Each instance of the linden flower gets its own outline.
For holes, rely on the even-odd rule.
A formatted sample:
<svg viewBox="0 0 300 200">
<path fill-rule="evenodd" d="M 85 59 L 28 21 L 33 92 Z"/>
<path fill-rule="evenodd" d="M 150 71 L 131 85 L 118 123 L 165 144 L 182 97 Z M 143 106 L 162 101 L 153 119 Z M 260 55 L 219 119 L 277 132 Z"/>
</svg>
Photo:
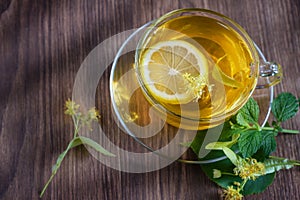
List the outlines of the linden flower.
<svg viewBox="0 0 300 200">
<path fill-rule="evenodd" d="M 77 104 L 73 101 L 69 99 L 68 99 L 65 104 L 66 110 L 65 109 L 65 114 L 72 116 L 76 115 L 78 113 L 79 105 Z"/>
<path fill-rule="evenodd" d="M 220 178 L 222 175 L 221 171 L 217 169 L 213 169 L 213 178 Z"/>
<path fill-rule="evenodd" d="M 98 109 L 97 111 L 96 108 L 90 108 L 92 109 L 88 110 L 88 119 L 97 121 L 100 117 Z"/>
<path fill-rule="evenodd" d="M 80 118 L 78 119 L 80 120 L 82 125 L 87 126 L 90 130 L 90 131 L 94 130 L 92 128 L 92 123 L 93 121 L 97 122 L 99 120 L 100 116 L 99 111 L 94 107 L 90 109 L 89 109 L 87 113 L 87 114 L 84 115 Z"/>
<path fill-rule="evenodd" d="M 252 158 L 248 158 L 246 159 L 240 159 L 236 168 L 233 170 L 235 174 L 240 176 L 243 179 L 249 179 L 254 180 L 258 177 L 265 174 L 265 167 L 263 163 L 259 162 L 257 162 L 257 160 Z"/>
<path fill-rule="evenodd" d="M 213 85 L 208 85 L 208 82 L 206 78 L 202 75 L 196 76 L 198 77 L 194 77 L 190 74 L 188 73 L 184 73 L 186 74 L 183 74 L 183 78 L 188 82 L 188 87 L 189 91 L 191 91 L 195 99 L 195 101 L 199 100 L 202 96 L 204 92 L 204 88 L 207 87 L 208 87 L 208 90 L 211 91 Z"/>
<path fill-rule="evenodd" d="M 228 185 L 227 190 L 223 190 L 223 195 L 221 196 L 223 196 L 225 200 L 241 200 L 243 197 L 243 195 L 239 193 L 239 189 L 235 189 L 233 186 L 229 186 Z"/>
</svg>

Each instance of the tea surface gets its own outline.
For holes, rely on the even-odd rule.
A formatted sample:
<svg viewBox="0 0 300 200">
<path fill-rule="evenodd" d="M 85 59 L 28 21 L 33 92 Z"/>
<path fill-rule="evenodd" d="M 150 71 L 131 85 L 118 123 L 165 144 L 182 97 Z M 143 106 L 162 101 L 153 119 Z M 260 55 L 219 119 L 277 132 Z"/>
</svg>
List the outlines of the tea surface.
<svg viewBox="0 0 300 200">
<path fill-rule="evenodd" d="M 180 122 L 179 116 L 194 121 L 199 121 L 199 115 L 201 119 L 212 119 L 220 117 L 228 112 L 233 113 L 238 109 L 240 105 L 245 103 L 255 86 L 257 78 L 253 70 L 257 70 L 256 68 L 258 64 L 254 62 L 253 56 L 248 48 L 246 43 L 238 33 L 230 27 L 216 20 L 202 16 L 181 16 L 160 24 L 157 29 L 148 35 L 140 55 L 141 60 L 146 51 L 154 45 L 163 41 L 182 40 L 190 43 L 200 50 L 206 57 L 208 65 L 208 72 L 207 76 L 208 82 L 201 97 L 188 103 L 180 104 L 174 104 L 163 102 L 158 98 L 154 98 L 150 90 L 150 98 L 155 101 L 161 104 L 165 109 L 169 111 L 168 118 L 169 123 L 178 127 Z M 206 125 L 199 125 L 198 129 L 205 129 L 211 125 Z M 200 74 L 191 74 L 192 76 L 196 77 Z M 215 122 L 212 126 L 216 125 L 219 122 Z M 170 116 L 171 112 L 174 116 Z M 193 129 L 192 127 L 185 127 Z M 147 91 L 147 85 L 145 87 Z"/>
</svg>

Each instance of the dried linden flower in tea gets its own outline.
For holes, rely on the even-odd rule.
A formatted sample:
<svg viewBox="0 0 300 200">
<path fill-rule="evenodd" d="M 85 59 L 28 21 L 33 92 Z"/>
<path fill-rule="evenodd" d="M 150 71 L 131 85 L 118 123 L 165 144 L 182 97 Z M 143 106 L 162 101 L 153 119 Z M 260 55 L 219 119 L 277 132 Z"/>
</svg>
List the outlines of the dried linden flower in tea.
<svg viewBox="0 0 300 200">
<path fill-rule="evenodd" d="M 208 88 L 209 93 L 212 89 L 213 85 L 209 85 L 206 77 L 202 75 L 201 74 L 195 77 L 188 73 L 184 73 L 186 74 L 183 74 L 183 78 L 186 80 L 187 84 L 187 88 L 192 94 L 196 102 L 197 101 L 202 98 L 202 96 L 205 91 L 205 87 L 209 87 Z"/>
</svg>

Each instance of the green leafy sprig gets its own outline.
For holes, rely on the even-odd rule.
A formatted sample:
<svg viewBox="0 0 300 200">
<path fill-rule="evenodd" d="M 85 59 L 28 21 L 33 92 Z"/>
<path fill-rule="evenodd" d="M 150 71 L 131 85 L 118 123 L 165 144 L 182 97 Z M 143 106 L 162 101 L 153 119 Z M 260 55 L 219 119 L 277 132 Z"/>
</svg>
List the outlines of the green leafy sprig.
<svg viewBox="0 0 300 200">
<path fill-rule="evenodd" d="M 223 195 L 224 199 L 242 199 L 244 195 L 259 193 L 265 190 L 273 181 L 276 171 L 284 169 L 289 169 L 294 166 L 299 166 L 300 162 L 283 158 L 270 156 L 270 154 L 276 150 L 276 137 L 279 133 L 298 134 L 299 130 L 288 130 L 281 127 L 282 123 L 290 119 L 296 115 L 299 109 L 299 99 L 290 93 L 282 93 L 271 103 L 271 111 L 274 117 L 272 124 L 263 127 L 258 124 L 259 116 L 260 112 L 259 107 L 255 100 L 251 98 L 239 112 L 224 124 L 221 137 L 218 141 L 206 145 L 206 149 L 212 150 L 207 159 L 215 157 L 220 157 L 220 152 L 227 157 L 227 159 L 213 163 L 201 165 L 201 167 L 208 177 L 223 188 Z M 198 156 L 200 143 L 204 133 L 200 131 L 190 145 L 193 150 Z"/>
<path fill-rule="evenodd" d="M 73 138 L 69 143 L 67 147 L 58 157 L 55 165 L 53 165 L 52 169 L 52 173 L 50 177 L 46 183 L 40 194 L 40 197 L 42 197 L 46 190 L 49 185 L 60 167 L 63 160 L 69 151 L 69 150 L 82 144 L 87 145 L 91 147 L 97 151 L 107 156 L 116 156 L 105 149 L 99 144 L 93 140 L 89 138 L 83 136 L 79 136 L 79 132 L 81 128 L 86 127 L 90 128 L 91 130 L 91 123 L 94 121 L 98 121 L 100 117 L 99 113 L 95 108 L 91 108 L 86 114 L 81 113 L 79 110 L 80 105 L 76 104 L 74 101 L 68 100 L 67 100 L 65 104 L 66 107 L 65 114 L 71 116 L 74 124 L 74 131 Z"/>
<path fill-rule="evenodd" d="M 299 103 L 295 96 L 290 93 L 282 93 L 276 98 L 275 98 L 271 105 L 271 110 L 274 117 L 275 118 L 271 126 L 260 127 L 258 122 L 259 112 L 259 107 L 255 100 L 251 98 L 236 116 L 236 123 L 233 129 L 238 129 L 241 135 L 238 142 L 239 149 L 243 156 L 244 157 L 248 157 L 252 156 L 257 152 L 261 154 L 262 158 L 268 157 L 276 148 L 276 142 L 275 138 L 279 132 L 284 133 L 294 134 L 298 134 L 300 132 L 297 130 L 289 130 L 281 128 L 281 123 L 295 116 L 298 111 L 299 107 Z"/>
</svg>

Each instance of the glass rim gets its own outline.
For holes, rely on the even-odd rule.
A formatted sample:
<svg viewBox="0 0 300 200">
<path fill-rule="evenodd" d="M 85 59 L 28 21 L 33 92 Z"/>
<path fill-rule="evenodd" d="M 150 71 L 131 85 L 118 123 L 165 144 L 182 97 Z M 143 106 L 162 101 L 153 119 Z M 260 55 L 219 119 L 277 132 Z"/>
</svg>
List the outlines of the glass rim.
<svg viewBox="0 0 300 200">
<path fill-rule="evenodd" d="M 142 49 L 142 45 L 149 34 L 152 29 L 153 31 L 153 28 L 157 27 L 158 24 L 163 22 L 165 20 L 178 14 L 184 13 L 188 13 L 193 14 L 191 13 L 200 14 L 201 12 L 202 16 L 213 16 L 225 20 L 226 23 L 232 28 L 234 28 L 245 41 L 248 44 L 251 51 L 251 55 L 253 55 L 255 61 L 259 61 L 259 57 L 257 53 L 256 48 L 253 41 L 249 35 L 244 28 L 232 19 L 220 13 L 211 10 L 200 8 L 181 8 L 183 9 L 179 9 L 173 10 L 150 22 L 147 23 L 149 27 L 148 28 L 146 32 L 139 42 L 137 46 L 137 49 Z M 136 59 L 139 57 L 138 54 L 139 51 L 136 51 L 135 58 L 135 64 L 138 60 Z"/>
</svg>

